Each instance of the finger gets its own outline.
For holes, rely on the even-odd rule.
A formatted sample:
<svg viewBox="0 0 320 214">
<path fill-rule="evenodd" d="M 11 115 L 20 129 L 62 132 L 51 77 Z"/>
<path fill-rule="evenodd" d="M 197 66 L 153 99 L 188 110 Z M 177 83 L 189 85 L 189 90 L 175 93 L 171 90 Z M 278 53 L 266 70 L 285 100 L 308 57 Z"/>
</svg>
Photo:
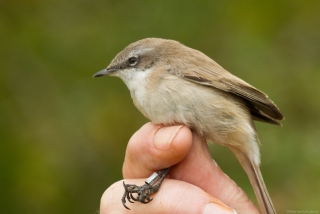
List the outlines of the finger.
<svg viewBox="0 0 320 214">
<path fill-rule="evenodd" d="M 234 208 L 239 213 L 259 213 L 256 207 L 239 186 L 231 179 L 226 175 L 211 157 L 209 151 L 208 146 L 204 139 L 200 138 L 198 134 L 193 133 L 193 140 L 192 147 L 190 151 L 186 157 L 177 165 L 171 170 L 170 177 L 174 179 L 182 180 L 197 186 L 225 203 L 229 206 Z"/>
<path fill-rule="evenodd" d="M 129 203 L 125 204 L 132 210 L 125 209 L 119 199 L 122 197 L 123 191 L 122 181 L 117 182 L 108 188 L 103 195 L 100 206 L 100 214 L 121 213 L 126 213 L 130 214 L 141 213 L 146 213 L 150 214 L 155 213 L 190 213 L 194 214 L 209 213 L 236 213 L 236 212 L 217 199 L 211 196 L 196 186 L 180 181 L 170 179 L 166 179 L 161 187 L 161 191 L 153 195 L 153 199 L 151 203 L 146 204 L 136 203 Z M 143 179 L 135 179 L 133 180 L 126 180 L 126 182 L 143 184 Z"/>
<path fill-rule="evenodd" d="M 141 178 L 150 176 L 155 171 L 169 167 L 179 162 L 186 157 L 192 144 L 192 134 L 189 128 L 181 125 L 165 127 L 158 125 L 154 125 L 151 123 L 147 123 L 133 135 L 128 144 L 123 168 L 123 174 L 124 178 Z"/>
</svg>

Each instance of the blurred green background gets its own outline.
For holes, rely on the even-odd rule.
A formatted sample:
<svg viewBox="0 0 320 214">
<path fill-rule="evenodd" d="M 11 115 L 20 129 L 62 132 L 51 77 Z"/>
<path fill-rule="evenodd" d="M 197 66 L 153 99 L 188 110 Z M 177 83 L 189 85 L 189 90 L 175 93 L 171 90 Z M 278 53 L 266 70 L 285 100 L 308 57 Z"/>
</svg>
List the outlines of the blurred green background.
<svg viewBox="0 0 320 214">
<path fill-rule="evenodd" d="M 98 213 L 100 198 L 106 188 L 116 181 L 122 179 L 121 171 L 126 145 L 131 135 L 147 121 L 134 107 L 126 87 L 118 78 L 91 79 L 94 73 L 106 67 L 115 55 L 131 42 L 148 37 L 157 37 L 175 39 L 208 55 L 229 71 L 265 92 L 277 103 L 286 118 L 282 128 L 266 124 L 256 123 L 262 144 L 262 172 L 278 212 L 284 213 L 288 210 L 320 210 L 319 200 L 320 192 L 320 149 L 320 5 L 320 1 L 172 1 L 145 1 L 59 0 L 51 1 L 30 0 L 15 1 L 1 0 L 0 5 L 0 71 L 0 128 L 0 213 Z M 230 151 L 218 145 L 211 145 L 212 155 L 225 172 L 232 178 L 255 200 L 249 181 Z"/>
</svg>

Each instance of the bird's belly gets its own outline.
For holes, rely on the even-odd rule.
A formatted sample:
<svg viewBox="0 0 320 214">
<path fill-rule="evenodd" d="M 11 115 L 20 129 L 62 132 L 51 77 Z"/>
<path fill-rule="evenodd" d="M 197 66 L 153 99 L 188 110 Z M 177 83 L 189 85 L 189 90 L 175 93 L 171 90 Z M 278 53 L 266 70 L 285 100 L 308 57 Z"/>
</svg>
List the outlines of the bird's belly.
<svg viewBox="0 0 320 214">
<path fill-rule="evenodd" d="M 259 151 L 256 132 L 252 125 L 252 120 L 249 111 L 241 99 L 230 94 L 219 90 L 212 87 L 208 87 L 196 84 L 186 81 L 180 81 L 173 83 L 164 85 L 156 90 L 148 91 L 144 89 L 140 89 L 131 95 L 137 108 L 148 118 L 155 124 L 162 124 L 166 125 L 183 124 L 195 131 L 209 142 L 214 142 L 219 144 L 238 148 L 247 153 L 251 154 L 256 163 L 259 163 Z"/>
<path fill-rule="evenodd" d="M 239 139 L 232 138 L 240 138 L 253 131 L 250 125 L 250 116 L 245 106 L 240 99 L 230 94 L 211 87 L 207 87 L 186 81 L 180 81 L 179 86 L 178 83 L 162 85 L 156 90 L 150 92 L 146 91 L 137 93 L 133 99 L 136 106 L 141 112 L 155 124 L 173 125 L 174 124 L 183 124 L 194 130 L 208 140 L 223 144 L 227 142 L 233 144 L 237 143 Z"/>
</svg>

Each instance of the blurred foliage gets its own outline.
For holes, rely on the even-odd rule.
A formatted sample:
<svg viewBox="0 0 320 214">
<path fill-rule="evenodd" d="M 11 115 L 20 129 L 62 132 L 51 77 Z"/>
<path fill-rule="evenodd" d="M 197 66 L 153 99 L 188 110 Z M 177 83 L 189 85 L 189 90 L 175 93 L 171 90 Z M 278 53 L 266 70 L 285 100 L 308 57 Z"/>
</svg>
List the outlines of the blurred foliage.
<svg viewBox="0 0 320 214">
<path fill-rule="evenodd" d="M 265 92 L 276 102 L 286 117 L 282 128 L 259 123 L 257 125 L 262 144 L 262 171 L 278 212 L 283 213 L 287 210 L 319 210 L 320 174 L 319 148 L 320 132 L 320 59 L 320 1 L 292 1 L 286 0 L 272 1 L 154 1 L 96 0 L 42 1 L 38 0 L 20 1 L 1 0 L 0 5 L 0 61 L 1 65 L 0 88 L 0 142 L 0 213 L 96 213 L 99 208 L 100 197 L 106 188 L 114 182 L 122 178 L 121 173 L 126 144 L 133 133 L 147 121 L 133 106 L 128 90 L 120 80 L 115 78 L 92 79 L 93 74 L 106 66 L 117 53 L 130 43 L 146 37 L 157 37 L 174 39 L 207 54 L 228 70 Z M 216 145 L 211 145 L 212 155 L 227 174 L 231 177 L 254 199 L 253 191 L 243 171 L 231 153 L 227 149 Z"/>
</svg>

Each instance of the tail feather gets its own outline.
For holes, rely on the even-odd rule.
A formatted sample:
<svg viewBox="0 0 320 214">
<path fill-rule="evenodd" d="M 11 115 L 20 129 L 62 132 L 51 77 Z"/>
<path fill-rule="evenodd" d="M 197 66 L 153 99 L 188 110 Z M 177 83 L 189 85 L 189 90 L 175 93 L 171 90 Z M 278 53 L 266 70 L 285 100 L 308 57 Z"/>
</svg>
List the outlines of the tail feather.
<svg viewBox="0 0 320 214">
<path fill-rule="evenodd" d="M 276 212 L 264 182 L 259 166 L 249 159 L 245 153 L 234 147 L 230 147 L 230 148 L 233 152 L 241 164 L 247 174 L 252 185 L 259 204 L 260 206 L 261 212 L 264 214 L 276 214 Z"/>
</svg>

